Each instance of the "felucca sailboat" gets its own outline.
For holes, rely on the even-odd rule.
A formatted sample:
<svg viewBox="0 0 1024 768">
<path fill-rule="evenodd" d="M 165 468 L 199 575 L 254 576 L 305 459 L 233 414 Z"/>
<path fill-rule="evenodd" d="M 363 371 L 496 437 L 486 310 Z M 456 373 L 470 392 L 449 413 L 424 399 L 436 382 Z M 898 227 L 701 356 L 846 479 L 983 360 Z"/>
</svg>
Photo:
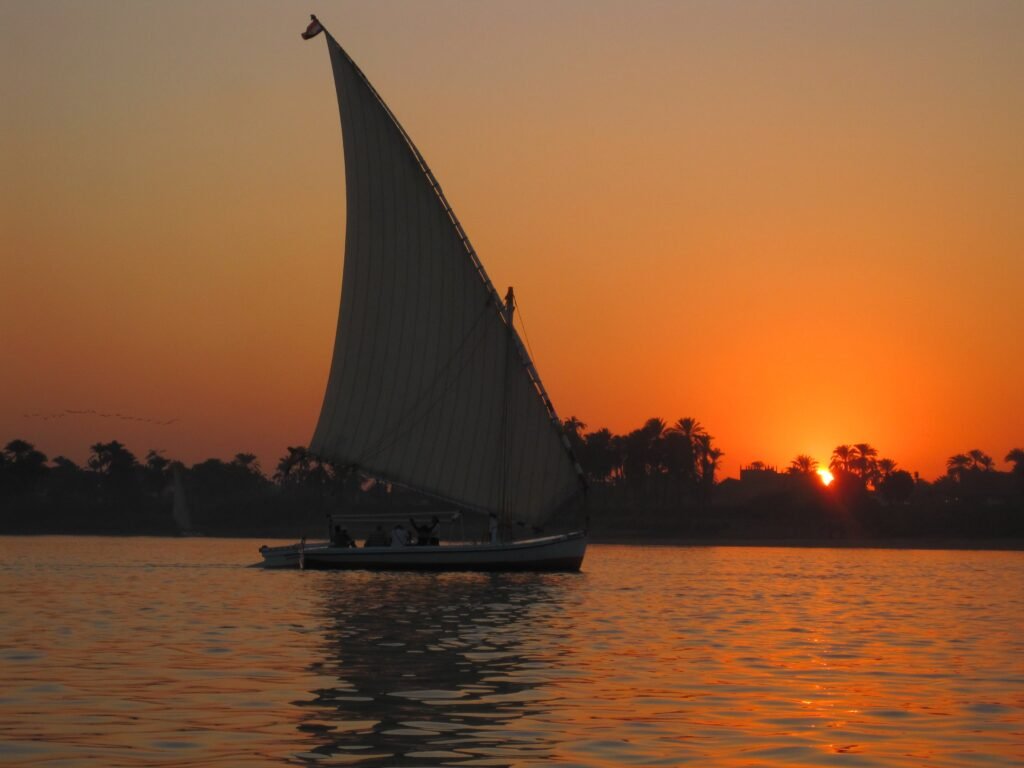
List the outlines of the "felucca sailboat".
<svg viewBox="0 0 1024 768">
<path fill-rule="evenodd" d="M 373 478 L 417 491 L 466 514 L 499 520 L 497 540 L 418 546 L 339 547 L 326 543 L 261 548 L 266 567 L 467 570 L 579 570 L 586 548 L 586 532 L 557 524 L 579 514 L 586 481 L 534 365 L 513 324 L 515 304 L 512 289 L 501 299 L 428 165 L 403 127 L 354 61 L 314 16 L 302 38 L 325 36 L 339 104 L 343 139 L 347 209 L 343 286 L 333 359 L 322 407 L 310 448 L 313 454 Z M 539 537 L 543 525 L 566 532 Z"/>
</svg>

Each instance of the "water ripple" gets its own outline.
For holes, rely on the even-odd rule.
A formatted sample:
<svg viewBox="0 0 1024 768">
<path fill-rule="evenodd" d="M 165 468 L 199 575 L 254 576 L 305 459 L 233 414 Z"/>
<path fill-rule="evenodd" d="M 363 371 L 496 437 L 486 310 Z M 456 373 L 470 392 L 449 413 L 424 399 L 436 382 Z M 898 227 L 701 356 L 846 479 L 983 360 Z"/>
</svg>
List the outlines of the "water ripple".
<svg viewBox="0 0 1024 768">
<path fill-rule="evenodd" d="M 580 575 L 272 573 L 238 567 L 252 561 L 257 544 L 247 541 L 41 538 L 0 538 L 0 588 L 5 616 L 0 628 L 0 763 L 27 766 L 171 765 L 534 766 L 708 765 L 725 766 L 1004 766 L 1024 764 L 1024 554 L 873 550 L 593 547 Z"/>
</svg>

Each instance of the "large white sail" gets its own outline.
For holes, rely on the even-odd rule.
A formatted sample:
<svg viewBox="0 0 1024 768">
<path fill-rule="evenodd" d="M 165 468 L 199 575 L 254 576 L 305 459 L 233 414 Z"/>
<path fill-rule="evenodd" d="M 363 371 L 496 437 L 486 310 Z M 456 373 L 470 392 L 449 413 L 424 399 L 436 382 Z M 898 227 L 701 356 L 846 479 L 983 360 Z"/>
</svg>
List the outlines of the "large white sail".
<svg viewBox="0 0 1024 768">
<path fill-rule="evenodd" d="M 343 132 L 347 201 L 346 241 L 342 296 L 331 371 L 311 450 L 319 455 L 478 511 L 498 513 L 502 518 L 537 525 L 581 490 L 581 480 L 555 414 L 491 284 L 419 152 L 357 66 L 330 35 L 325 35 L 333 68 Z"/>
</svg>

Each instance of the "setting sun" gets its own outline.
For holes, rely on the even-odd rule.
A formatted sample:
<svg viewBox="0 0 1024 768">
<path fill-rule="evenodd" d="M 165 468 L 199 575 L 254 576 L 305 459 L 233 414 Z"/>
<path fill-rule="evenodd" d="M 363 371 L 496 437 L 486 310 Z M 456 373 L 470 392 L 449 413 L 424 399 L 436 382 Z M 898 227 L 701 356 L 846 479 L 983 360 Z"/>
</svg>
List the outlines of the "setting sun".
<svg viewBox="0 0 1024 768">
<path fill-rule="evenodd" d="M 834 478 L 833 474 L 827 469 L 822 468 L 817 470 L 817 473 L 825 486 L 829 486 L 832 482 Z"/>
</svg>

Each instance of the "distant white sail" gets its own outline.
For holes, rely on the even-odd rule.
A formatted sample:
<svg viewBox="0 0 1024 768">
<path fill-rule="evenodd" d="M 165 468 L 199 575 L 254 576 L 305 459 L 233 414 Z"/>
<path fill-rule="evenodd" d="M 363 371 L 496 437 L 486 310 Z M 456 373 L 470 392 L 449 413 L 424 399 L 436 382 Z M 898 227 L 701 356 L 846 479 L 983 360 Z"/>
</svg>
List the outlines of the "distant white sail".
<svg viewBox="0 0 1024 768">
<path fill-rule="evenodd" d="M 476 510 L 535 525 L 580 492 L 581 480 L 557 419 L 514 330 L 507 324 L 503 306 L 418 150 L 346 52 L 327 34 L 342 123 L 347 197 L 347 217 L 343 289 L 331 371 L 311 450 L 316 454 Z"/>
</svg>

